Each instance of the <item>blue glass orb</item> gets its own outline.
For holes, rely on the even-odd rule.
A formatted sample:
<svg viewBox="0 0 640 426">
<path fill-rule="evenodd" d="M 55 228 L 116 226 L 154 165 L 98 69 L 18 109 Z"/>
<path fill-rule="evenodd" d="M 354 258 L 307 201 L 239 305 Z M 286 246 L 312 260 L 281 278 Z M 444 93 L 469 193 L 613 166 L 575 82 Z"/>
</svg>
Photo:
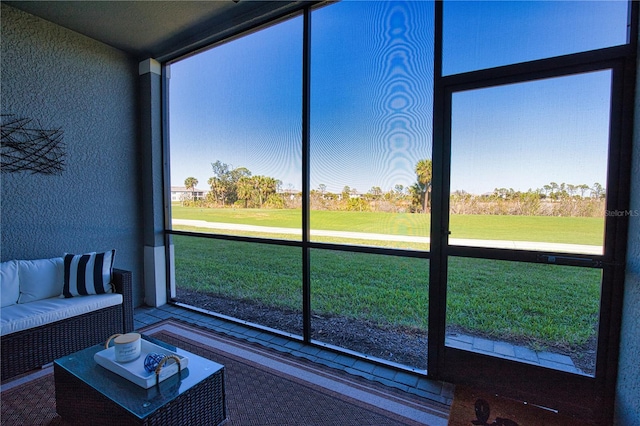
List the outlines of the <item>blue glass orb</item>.
<svg viewBox="0 0 640 426">
<path fill-rule="evenodd" d="M 152 352 L 147 355 L 144 361 L 144 367 L 146 371 L 150 372 L 154 372 L 160 363 L 165 357 L 165 355 L 157 353 Z"/>
</svg>

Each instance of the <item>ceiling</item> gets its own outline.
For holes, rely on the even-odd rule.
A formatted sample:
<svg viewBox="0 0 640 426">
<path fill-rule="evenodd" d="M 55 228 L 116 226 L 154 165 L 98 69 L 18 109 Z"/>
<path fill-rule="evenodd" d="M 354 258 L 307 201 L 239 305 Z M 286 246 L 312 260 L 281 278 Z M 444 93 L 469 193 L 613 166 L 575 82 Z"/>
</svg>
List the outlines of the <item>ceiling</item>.
<svg viewBox="0 0 640 426">
<path fill-rule="evenodd" d="M 172 59 L 197 48 L 259 25 L 269 20 L 276 19 L 298 10 L 307 2 L 301 1 L 260 1 L 228 0 L 190 1 L 2 1 L 14 7 L 122 50 L 140 59 L 152 57 L 161 61 Z"/>
</svg>

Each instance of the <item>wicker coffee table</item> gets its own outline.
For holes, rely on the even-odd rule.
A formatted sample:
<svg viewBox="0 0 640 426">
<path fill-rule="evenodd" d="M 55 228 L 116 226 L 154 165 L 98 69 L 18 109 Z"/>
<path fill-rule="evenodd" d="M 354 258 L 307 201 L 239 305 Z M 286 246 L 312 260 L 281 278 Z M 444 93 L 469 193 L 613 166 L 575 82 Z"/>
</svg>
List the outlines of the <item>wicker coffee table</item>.
<svg viewBox="0 0 640 426">
<path fill-rule="evenodd" d="M 145 389 L 114 373 L 96 364 L 93 357 L 95 353 L 103 349 L 103 345 L 97 345 L 56 360 L 54 364 L 56 403 L 56 411 L 66 422 L 85 425 L 187 425 L 218 425 L 226 420 L 226 413 L 224 387 L 224 366 L 154 339 L 145 338 L 189 358 L 188 367 L 182 372 L 164 380 L 159 385 Z"/>
</svg>

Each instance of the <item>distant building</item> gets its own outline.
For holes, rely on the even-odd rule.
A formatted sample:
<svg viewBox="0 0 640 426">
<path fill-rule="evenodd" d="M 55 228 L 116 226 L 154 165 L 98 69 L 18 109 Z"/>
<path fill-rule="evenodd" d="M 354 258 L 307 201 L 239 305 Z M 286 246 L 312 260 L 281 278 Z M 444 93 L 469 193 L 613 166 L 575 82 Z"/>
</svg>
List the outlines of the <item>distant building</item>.
<svg viewBox="0 0 640 426">
<path fill-rule="evenodd" d="M 297 197 L 301 196 L 301 191 L 296 189 L 290 188 L 286 189 L 281 189 L 277 190 L 277 193 L 289 198 L 290 200 L 294 200 Z"/>
<path fill-rule="evenodd" d="M 199 189 L 195 188 L 192 190 L 185 187 L 171 186 L 171 202 L 179 202 L 189 200 L 200 200 L 204 199 L 209 191 Z"/>
</svg>

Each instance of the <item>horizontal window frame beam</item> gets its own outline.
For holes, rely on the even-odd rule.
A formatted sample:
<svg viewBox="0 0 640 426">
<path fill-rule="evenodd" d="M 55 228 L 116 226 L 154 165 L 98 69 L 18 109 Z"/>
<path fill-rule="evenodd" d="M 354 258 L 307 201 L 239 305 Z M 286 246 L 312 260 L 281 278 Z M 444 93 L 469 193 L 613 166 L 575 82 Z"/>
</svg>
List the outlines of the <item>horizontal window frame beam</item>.
<svg viewBox="0 0 640 426">
<path fill-rule="evenodd" d="M 451 92 L 455 92 L 485 88 L 565 76 L 614 68 L 629 58 L 631 50 L 629 45 L 624 45 L 598 50 L 520 63 L 458 74 L 443 76 L 441 80 L 441 85 Z"/>
</svg>

